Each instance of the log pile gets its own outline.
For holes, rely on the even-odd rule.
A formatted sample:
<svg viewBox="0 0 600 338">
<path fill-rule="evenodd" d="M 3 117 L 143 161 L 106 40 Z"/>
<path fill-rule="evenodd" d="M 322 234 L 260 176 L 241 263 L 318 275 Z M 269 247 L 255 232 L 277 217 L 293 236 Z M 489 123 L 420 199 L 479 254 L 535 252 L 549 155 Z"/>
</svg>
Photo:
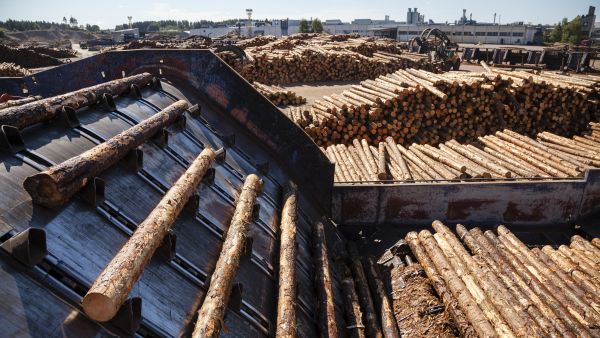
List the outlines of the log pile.
<svg viewBox="0 0 600 338">
<path fill-rule="evenodd" d="M 600 123 L 590 123 L 591 132 L 586 135 L 568 138 L 547 132 L 539 133 L 535 139 L 507 129 L 478 138 L 477 142 L 470 144 L 462 144 L 453 139 L 435 147 L 427 144 L 422 145 L 414 143 L 406 146 L 397 143 L 390 137 L 379 144 L 384 154 L 364 139 L 360 140 L 354 139 L 351 145 L 337 144 L 322 149 L 335 166 L 335 182 L 346 182 L 389 180 L 409 182 L 418 181 L 439 181 L 481 179 L 521 179 L 582 177 L 587 169 L 600 167 Z"/>
<path fill-rule="evenodd" d="M 1 63 L 0 64 L 0 77 L 20 77 L 24 76 L 31 75 L 31 72 L 26 68 L 21 67 L 18 65 L 14 63 L 3 62 Z"/>
<path fill-rule="evenodd" d="M 5 45 L 0 44 L 0 63 L 6 62 L 7 63 L 13 63 L 26 68 L 36 68 L 54 66 L 62 64 L 62 61 L 54 57 L 31 50 L 27 48 L 15 48 Z"/>
<path fill-rule="evenodd" d="M 334 38 L 330 36 L 318 34 L 298 34 L 249 47 L 241 43 L 237 45 L 245 48 L 248 59 L 243 61 L 234 57 L 231 52 L 219 52 L 218 55 L 249 81 L 256 81 L 267 84 L 283 84 L 297 82 L 306 82 L 326 80 L 362 80 L 372 78 L 392 72 L 398 69 L 410 67 L 427 69 L 433 71 L 439 70 L 442 65 L 429 62 L 427 56 L 423 55 L 401 52 L 393 40 L 376 40 L 372 38 L 363 38 L 349 37 L 345 39 Z"/>
<path fill-rule="evenodd" d="M 543 337 L 594 337 L 599 335 L 600 315 L 599 277 L 600 251 L 597 239 L 589 241 L 579 236 L 573 236 L 570 245 L 563 245 L 556 249 L 548 246 L 530 249 L 504 226 L 498 226 L 496 233 L 490 230 L 484 232 L 478 228 L 468 230 L 460 224 L 456 226 L 456 234 L 438 220 L 433 223 L 434 233 L 428 230 L 408 233 L 405 238 L 414 256 L 419 262 L 462 336 Z"/>
<path fill-rule="evenodd" d="M 67 48 L 56 48 L 45 46 L 36 46 L 31 46 L 27 48 L 37 53 L 47 55 L 58 59 L 63 58 L 69 58 L 76 57 L 77 53 L 75 50 Z"/>
<path fill-rule="evenodd" d="M 365 139 L 370 144 L 378 144 L 390 136 L 399 144 L 436 144 L 454 139 L 460 142 L 471 142 L 482 136 L 507 128 L 529 136 L 545 131 L 567 136 L 578 134 L 586 127 L 587 123 L 600 118 L 599 93 L 600 78 L 592 76 L 568 76 L 551 73 L 535 74 L 497 70 L 492 73 L 475 73 L 453 72 L 438 74 L 412 69 L 405 69 L 370 80 L 366 80 L 341 93 L 323 97 L 300 114 L 295 114 L 295 121 L 321 146 L 329 146 L 333 144 L 351 144 L 354 138 Z"/>
<path fill-rule="evenodd" d="M 301 105 L 306 103 L 306 98 L 303 97 L 292 91 L 283 88 L 278 86 L 271 86 L 262 84 L 258 82 L 254 82 L 253 85 L 259 92 L 270 100 L 274 105 L 281 106 L 296 106 Z"/>
</svg>

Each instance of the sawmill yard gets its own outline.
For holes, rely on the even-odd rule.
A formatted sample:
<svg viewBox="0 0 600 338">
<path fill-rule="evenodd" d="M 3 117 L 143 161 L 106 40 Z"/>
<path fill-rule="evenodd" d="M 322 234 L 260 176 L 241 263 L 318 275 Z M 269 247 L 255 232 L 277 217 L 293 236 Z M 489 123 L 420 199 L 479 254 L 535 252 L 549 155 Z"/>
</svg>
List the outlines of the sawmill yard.
<svg viewBox="0 0 600 338">
<path fill-rule="evenodd" d="M 95 332 L 149 336 L 217 336 L 428 337 L 600 337 L 600 190 L 600 76 L 593 63 L 583 72 L 551 70 L 539 65 L 514 65 L 481 61 L 463 62 L 457 71 L 452 64 L 406 48 L 394 40 L 346 34 L 335 35 L 306 33 L 282 37 L 262 36 L 219 43 L 202 37 L 134 40 L 95 52 L 55 45 L 0 45 L 0 123 L 2 130 L 0 185 L 8 195 L 0 198 L 0 223 L 11 229 L 2 233 L 2 263 L 10 253 L 20 265 L 12 274 L 28 281 L 34 273 L 63 274 L 74 292 L 67 305 L 93 324 Z M 58 256 L 24 261 L 12 241 L 30 235 L 32 225 L 44 231 L 44 252 Z M 116 234 L 114 242 L 98 228 L 93 236 L 69 226 L 78 217 L 93 217 Z M 160 279 L 157 266 L 169 266 L 168 276 L 186 275 L 191 292 L 170 301 L 178 283 Z M 102 240 L 99 262 L 60 247 Z M 149 308 L 122 328 L 123 309 L 135 308 L 129 293 L 148 299 Z M 76 79 L 80 72 L 89 80 L 54 87 L 37 81 Z M 150 261 L 154 254 L 166 250 L 172 256 Z M 27 315 L 9 313 L 1 324 Z M 15 323 L 14 335 L 24 331 Z M 41 336 L 48 330 L 31 328 Z"/>
</svg>

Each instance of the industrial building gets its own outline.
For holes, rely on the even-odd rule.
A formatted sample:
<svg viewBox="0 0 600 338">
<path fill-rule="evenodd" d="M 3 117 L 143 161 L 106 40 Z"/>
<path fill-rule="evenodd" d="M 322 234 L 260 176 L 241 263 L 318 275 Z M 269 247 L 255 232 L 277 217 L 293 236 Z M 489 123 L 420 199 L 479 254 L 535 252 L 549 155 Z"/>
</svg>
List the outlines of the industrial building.
<svg viewBox="0 0 600 338">
<path fill-rule="evenodd" d="M 365 19 L 355 19 L 350 22 L 344 22 L 339 19 L 327 19 L 323 21 L 324 32 L 334 35 L 339 34 L 358 34 L 362 36 L 378 36 L 396 39 L 402 43 L 420 35 L 423 30 L 429 28 L 437 28 L 443 31 L 454 41 L 460 43 L 512 44 L 521 45 L 541 43 L 542 33 L 543 28 L 539 25 L 532 25 L 521 22 L 507 24 L 493 23 L 478 23 L 471 18 L 467 18 L 465 9 L 462 17 L 453 24 L 434 23 L 432 20 L 426 21 L 424 15 L 418 12 L 418 8 L 408 8 L 405 22 L 391 20 L 387 14 L 383 20 Z M 189 35 L 199 35 L 211 37 L 217 37 L 236 32 L 244 36 L 272 35 L 278 37 L 299 33 L 300 20 L 274 20 L 269 24 L 249 27 L 245 24 L 236 26 L 208 26 L 204 28 L 192 29 Z M 591 7 L 592 15 L 589 20 L 593 21 L 593 7 Z M 587 25 L 593 27 L 592 23 Z"/>
</svg>

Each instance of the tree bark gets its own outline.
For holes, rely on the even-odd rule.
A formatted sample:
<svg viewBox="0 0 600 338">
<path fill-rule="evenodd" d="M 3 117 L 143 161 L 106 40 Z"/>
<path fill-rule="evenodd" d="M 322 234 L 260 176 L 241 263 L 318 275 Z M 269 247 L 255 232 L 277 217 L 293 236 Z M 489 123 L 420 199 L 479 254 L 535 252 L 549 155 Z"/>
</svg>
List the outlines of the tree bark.
<svg viewBox="0 0 600 338">
<path fill-rule="evenodd" d="M 105 94 L 118 95 L 129 90 L 132 84 L 142 87 L 152 81 L 153 75 L 145 73 L 124 78 L 111 81 L 65 94 L 45 99 L 35 101 L 18 106 L 3 109 L 0 113 L 0 125 L 9 125 L 21 129 L 39 122 L 51 120 L 57 116 L 61 111 L 62 107 L 67 106 L 76 109 L 93 104 Z"/>
<path fill-rule="evenodd" d="M 416 232 L 410 232 L 406 235 L 405 239 L 410 247 L 413 254 L 417 259 L 423 268 L 427 276 L 431 282 L 435 290 L 440 297 L 446 308 L 449 312 L 462 338 L 477 337 L 477 334 L 469 323 L 465 314 L 459 307 L 458 303 L 453 297 L 442 277 L 436 269 L 432 260 L 428 257 L 422 244 L 418 239 Z"/>
<path fill-rule="evenodd" d="M 383 336 L 378 318 L 375 312 L 375 308 L 363 266 L 363 265 L 353 244 L 349 242 L 348 249 L 350 255 L 351 267 L 361 306 L 364 312 L 364 321 L 366 325 L 366 333 L 368 338 L 382 338 Z"/>
<path fill-rule="evenodd" d="M 192 336 L 193 338 L 218 337 L 223 324 L 224 317 L 228 304 L 235 275 L 239 267 L 245 244 L 249 226 L 252 221 L 254 205 L 258 194 L 262 191 L 263 181 L 255 174 L 249 174 L 246 179 L 238 199 L 232 220 L 226 234 L 225 240 L 218 260 L 204 301 L 198 313 L 198 318 Z"/>
<path fill-rule="evenodd" d="M 28 177 L 23 183 L 24 187 L 31 196 L 34 203 L 42 205 L 49 208 L 58 207 L 65 203 L 97 175 L 108 168 L 126 155 L 131 150 L 137 147 L 153 136 L 160 130 L 174 122 L 188 107 L 188 102 L 181 100 L 172 104 L 160 112 L 77 156 L 71 158 L 40 173 Z"/>
<path fill-rule="evenodd" d="M 496 331 L 487 318 L 471 294 L 462 280 L 451 266 L 448 260 L 429 231 L 424 230 L 419 233 L 418 238 L 425 250 L 427 254 L 444 280 L 448 288 L 456 300 L 477 334 L 481 337 L 496 337 Z"/>
<path fill-rule="evenodd" d="M 325 232 L 323 223 L 319 221 L 314 223 L 313 227 L 314 257 L 316 270 L 316 279 L 318 298 L 319 324 L 320 322 L 321 337 L 330 338 L 338 337 L 336 321 L 334 297 L 331 274 L 329 264 L 328 251 Z"/>
<path fill-rule="evenodd" d="M 185 172 L 165 195 L 144 221 L 140 223 L 133 234 L 117 254 L 99 275 L 82 301 L 83 309 L 90 318 L 99 321 L 108 321 L 115 315 L 127 297 L 133 286 L 139 278 L 155 251 L 161 244 L 165 236 L 185 205 L 190 196 L 194 193 L 206 172 L 214 159 L 215 155 L 212 149 L 206 147 Z"/>
<path fill-rule="evenodd" d="M 279 286 L 276 337 L 297 337 L 296 292 L 296 245 L 297 217 L 296 192 L 294 191 L 286 196 L 282 212 L 280 231 L 280 248 L 279 271 Z"/>
<path fill-rule="evenodd" d="M 366 268 L 365 270 L 372 294 L 373 294 L 376 300 L 375 304 L 379 309 L 381 323 L 383 335 L 386 338 L 400 338 L 400 333 L 394 315 L 391 304 L 387 296 L 386 290 L 375 262 L 372 257 L 367 257 L 363 260 Z"/>
</svg>

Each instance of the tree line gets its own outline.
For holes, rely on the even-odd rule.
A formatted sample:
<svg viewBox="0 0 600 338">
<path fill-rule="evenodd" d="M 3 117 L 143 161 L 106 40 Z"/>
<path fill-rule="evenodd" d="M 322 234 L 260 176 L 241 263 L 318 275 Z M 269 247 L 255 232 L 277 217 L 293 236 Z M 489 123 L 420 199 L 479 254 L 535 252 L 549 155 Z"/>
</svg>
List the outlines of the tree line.
<svg viewBox="0 0 600 338">
<path fill-rule="evenodd" d="M 299 32 L 302 33 L 322 33 L 323 29 L 323 25 L 321 21 L 317 18 L 314 19 L 312 19 L 309 23 L 309 21 L 305 19 L 301 19 L 299 23 Z"/>
<path fill-rule="evenodd" d="M 566 17 L 560 22 L 551 30 L 546 30 L 544 38 L 545 42 L 550 43 L 560 42 L 563 43 L 579 44 L 583 40 L 582 27 L 582 20 L 581 16 L 577 16 L 570 21 Z"/>
</svg>

